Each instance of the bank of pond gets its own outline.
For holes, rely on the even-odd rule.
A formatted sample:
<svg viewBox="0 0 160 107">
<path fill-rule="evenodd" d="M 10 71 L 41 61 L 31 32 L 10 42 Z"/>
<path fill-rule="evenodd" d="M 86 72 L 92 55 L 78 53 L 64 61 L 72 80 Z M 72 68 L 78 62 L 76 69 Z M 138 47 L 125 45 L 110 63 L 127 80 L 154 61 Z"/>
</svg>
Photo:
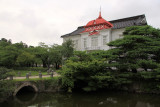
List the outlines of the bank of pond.
<svg viewBox="0 0 160 107">
<path fill-rule="evenodd" d="M 127 104 L 132 106 L 130 107 L 142 107 L 148 104 L 152 107 L 158 107 L 158 103 L 160 105 L 158 101 L 160 97 L 159 96 L 160 91 L 158 85 L 159 87 L 159 82 L 157 81 L 141 80 L 132 80 L 132 82 L 122 84 L 116 87 L 111 85 L 102 89 L 90 92 L 85 92 L 81 90 L 76 89 L 68 90 L 71 88 L 62 86 L 62 78 L 60 77 L 56 77 L 52 78 L 45 78 L 41 79 L 25 80 L 21 81 L 19 80 L 15 80 L 9 81 L 11 80 L 0 81 L 0 107 L 10 107 L 10 105 L 14 105 L 11 107 L 23 107 L 19 105 L 22 104 L 25 106 L 29 106 L 33 105 L 34 107 L 45 106 L 53 106 L 54 104 L 61 107 L 65 105 L 66 102 L 68 107 L 75 107 L 76 104 L 80 106 L 84 105 L 84 107 L 92 106 L 93 107 L 100 106 L 110 107 L 118 105 L 124 105 L 123 107 L 127 106 Z M 25 101 L 20 101 L 23 100 Z"/>
<path fill-rule="evenodd" d="M 82 92 L 64 93 L 57 92 L 59 93 L 26 93 L 26 92 L 22 94 L 16 95 L 18 96 L 11 97 L 7 100 L 1 103 L 0 102 L 0 107 L 159 107 L 160 103 L 159 101 L 160 97 L 159 95 L 151 94 L 140 94 L 130 93 L 118 91 L 103 91 L 99 92 Z"/>
</svg>

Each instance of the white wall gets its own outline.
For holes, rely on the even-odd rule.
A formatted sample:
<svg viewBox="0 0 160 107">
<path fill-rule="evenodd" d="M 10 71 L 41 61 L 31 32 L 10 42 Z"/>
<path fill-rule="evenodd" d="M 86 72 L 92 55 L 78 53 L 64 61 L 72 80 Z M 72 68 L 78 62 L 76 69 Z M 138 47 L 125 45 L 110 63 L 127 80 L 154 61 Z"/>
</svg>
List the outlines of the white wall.
<svg viewBox="0 0 160 107">
<path fill-rule="evenodd" d="M 99 50 L 108 50 L 109 48 L 107 45 L 107 43 L 111 42 L 110 41 L 111 29 L 104 29 L 103 31 L 102 29 L 98 35 L 93 35 L 89 36 L 89 33 L 82 33 L 81 36 L 81 50 L 83 51 L 87 49 L 88 50 L 95 50 L 93 49 L 97 50 L 101 49 Z M 91 46 L 91 41 L 92 37 L 98 37 L 98 46 L 94 47 Z M 107 36 L 107 38 L 106 45 L 103 45 L 103 36 Z M 84 38 L 88 39 L 87 40 L 87 48 L 84 48 Z"/>
<path fill-rule="evenodd" d="M 112 34 L 111 39 L 111 41 L 113 41 L 117 39 L 118 39 L 122 38 L 119 36 L 122 35 L 125 30 L 125 28 L 121 28 L 123 29 L 112 29 L 111 36 Z"/>
<path fill-rule="evenodd" d="M 106 43 L 110 43 L 108 42 L 121 38 L 122 36 L 120 38 L 120 35 L 122 35 L 125 29 L 126 28 L 121 29 L 108 29 L 100 30 L 100 33 L 97 35 L 91 35 L 90 37 L 88 32 L 82 33 L 79 35 L 70 36 L 66 37 L 63 37 L 63 42 L 64 42 L 69 39 L 73 40 L 74 41 L 78 40 L 78 46 L 76 50 L 82 51 L 89 50 L 107 50 L 111 48 L 106 44 L 106 45 L 103 45 L 103 36 L 107 36 L 107 40 Z M 97 36 L 98 38 L 98 46 L 94 47 L 91 46 L 91 41 L 92 37 L 94 37 Z M 84 48 L 84 38 L 86 38 L 87 42 L 87 48 Z"/>
<path fill-rule="evenodd" d="M 70 40 L 74 41 L 78 40 L 78 46 L 76 50 L 81 50 L 81 35 L 73 35 L 75 36 L 71 36 L 63 37 L 63 42 L 65 42 L 65 41 L 70 39 Z"/>
</svg>

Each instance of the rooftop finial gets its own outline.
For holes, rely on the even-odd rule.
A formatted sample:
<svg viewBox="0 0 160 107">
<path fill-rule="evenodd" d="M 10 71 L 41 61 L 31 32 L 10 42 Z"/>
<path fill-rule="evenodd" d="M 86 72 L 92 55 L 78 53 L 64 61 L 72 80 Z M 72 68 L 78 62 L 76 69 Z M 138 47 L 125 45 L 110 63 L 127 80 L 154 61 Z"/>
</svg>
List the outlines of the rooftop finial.
<svg viewBox="0 0 160 107">
<path fill-rule="evenodd" d="M 99 17 L 97 18 L 102 18 L 101 13 L 101 5 L 100 8 Z"/>
</svg>

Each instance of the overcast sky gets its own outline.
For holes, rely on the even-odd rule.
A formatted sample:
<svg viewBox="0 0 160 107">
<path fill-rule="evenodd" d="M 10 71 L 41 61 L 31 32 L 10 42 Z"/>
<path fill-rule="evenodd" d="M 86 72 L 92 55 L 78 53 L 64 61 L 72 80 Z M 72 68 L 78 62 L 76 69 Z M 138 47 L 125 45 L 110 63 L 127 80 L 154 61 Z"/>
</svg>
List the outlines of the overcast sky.
<svg viewBox="0 0 160 107">
<path fill-rule="evenodd" d="M 102 17 L 108 21 L 122 18 L 145 14 L 148 24 L 154 26 L 152 27 L 160 28 L 160 0 L 0 0 L 0 39 L 2 38 L 11 39 L 13 43 L 21 41 L 28 44 L 28 45 L 32 45 L 37 46 L 39 42 L 43 42 L 47 44 L 62 44 L 62 39 L 60 36 L 71 32 L 79 26 L 86 25 L 89 21 L 97 18 L 100 10 L 100 4 L 102 9 Z"/>
</svg>

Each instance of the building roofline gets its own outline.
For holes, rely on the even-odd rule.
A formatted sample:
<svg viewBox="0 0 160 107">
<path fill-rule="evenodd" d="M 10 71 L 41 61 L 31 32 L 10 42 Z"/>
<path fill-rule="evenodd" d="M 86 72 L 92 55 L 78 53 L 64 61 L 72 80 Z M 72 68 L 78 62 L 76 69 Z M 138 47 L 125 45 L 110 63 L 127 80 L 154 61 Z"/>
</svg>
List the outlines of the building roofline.
<svg viewBox="0 0 160 107">
<path fill-rule="evenodd" d="M 145 14 L 141 14 L 143 15 L 139 15 L 128 17 L 119 19 L 108 21 L 110 22 L 114 23 L 112 22 L 117 22 L 125 20 L 129 20 L 134 19 L 138 17 L 145 17 Z"/>
<path fill-rule="evenodd" d="M 128 27 L 130 26 L 119 26 L 118 22 L 119 23 L 125 23 L 125 21 L 135 20 L 137 20 L 139 18 L 145 18 L 145 14 L 141 14 L 143 15 L 138 15 L 130 17 L 123 18 L 109 21 L 111 23 L 116 24 L 116 27 L 112 29 L 118 29 Z M 86 29 L 84 27 L 86 26 L 79 26 L 77 29 L 72 32 L 61 36 L 61 38 L 69 36 L 77 35 L 82 32 L 83 29 Z M 146 23 L 142 24 L 139 25 L 147 25 L 147 20 Z M 131 26 L 135 26 L 138 24 L 134 24 Z M 134 21 L 132 22 L 135 23 Z"/>
</svg>

